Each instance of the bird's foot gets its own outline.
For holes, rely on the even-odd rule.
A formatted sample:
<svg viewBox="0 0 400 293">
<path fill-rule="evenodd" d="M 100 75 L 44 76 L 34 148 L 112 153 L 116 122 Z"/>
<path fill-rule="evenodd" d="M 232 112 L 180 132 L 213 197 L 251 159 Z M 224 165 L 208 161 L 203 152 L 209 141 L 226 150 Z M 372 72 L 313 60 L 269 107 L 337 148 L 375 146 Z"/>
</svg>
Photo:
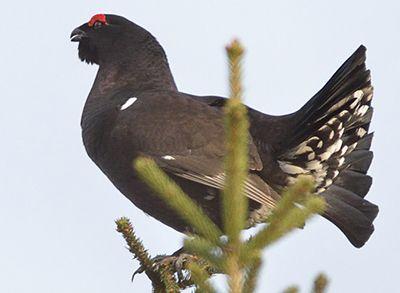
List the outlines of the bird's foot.
<svg viewBox="0 0 400 293">
<path fill-rule="evenodd" d="M 175 253 L 171 255 L 158 255 L 152 259 L 154 266 L 153 264 L 154 271 L 159 271 L 164 269 L 169 270 L 171 274 L 176 276 L 178 282 L 186 280 L 188 275 L 187 272 L 187 264 L 191 262 L 196 262 L 200 259 L 193 255 L 182 252 L 178 252 L 180 253 Z M 142 266 L 133 273 L 132 280 L 133 280 L 136 274 L 140 274 L 145 272 L 145 268 Z"/>
</svg>

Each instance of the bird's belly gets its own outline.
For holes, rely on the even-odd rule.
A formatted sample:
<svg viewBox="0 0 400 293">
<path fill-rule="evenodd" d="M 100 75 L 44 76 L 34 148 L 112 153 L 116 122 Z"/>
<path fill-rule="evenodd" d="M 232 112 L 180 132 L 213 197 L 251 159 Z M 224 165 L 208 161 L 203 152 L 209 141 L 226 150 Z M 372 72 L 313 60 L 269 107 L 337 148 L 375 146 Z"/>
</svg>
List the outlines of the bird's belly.
<svg viewBox="0 0 400 293">
<path fill-rule="evenodd" d="M 133 161 L 139 154 L 127 144 L 121 144 L 116 141 L 107 142 L 103 141 L 102 146 L 96 150 L 97 157 L 92 159 L 118 190 L 138 208 L 147 214 L 176 230 L 180 232 L 191 231 L 184 222 L 176 213 L 167 206 L 167 204 L 151 191 L 149 187 L 139 179 L 133 167 Z"/>
</svg>

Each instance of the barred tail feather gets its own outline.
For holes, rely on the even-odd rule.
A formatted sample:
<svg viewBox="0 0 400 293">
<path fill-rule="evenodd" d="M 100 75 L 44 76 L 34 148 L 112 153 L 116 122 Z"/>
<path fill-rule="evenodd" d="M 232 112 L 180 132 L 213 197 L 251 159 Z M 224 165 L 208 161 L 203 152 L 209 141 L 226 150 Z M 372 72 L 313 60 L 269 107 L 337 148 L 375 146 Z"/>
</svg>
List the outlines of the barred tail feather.
<svg viewBox="0 0 400 293">
<path fill-rule="evenodd" d="M 371 104 L 373 89 L 371 85 L 370 74 L 365 65 L 365 47 L 361 46 L 340 68 L 320 91 L 296 113 L 297 117 L 296 125 L 286 140 L 287 144 L 283 151 L 278 155 L 278 163 L 283 172 L 287 174 L 287 184 L 294 182 L 299 174 L 312 175 L 316 182 L 316 192 L 327 200 L 328 209 L 323 216 L 334 223 L 347 237 L 354 246 L 361 247 L 367 241 L 374 230 L 373 222 L 378 212 L 378 207 L 364 199 L 372 183 L 372 177 L 366 174 L 374 156 L 370 149 L 373 133 L 368 133 L 373 111 Z"/>
</svg>

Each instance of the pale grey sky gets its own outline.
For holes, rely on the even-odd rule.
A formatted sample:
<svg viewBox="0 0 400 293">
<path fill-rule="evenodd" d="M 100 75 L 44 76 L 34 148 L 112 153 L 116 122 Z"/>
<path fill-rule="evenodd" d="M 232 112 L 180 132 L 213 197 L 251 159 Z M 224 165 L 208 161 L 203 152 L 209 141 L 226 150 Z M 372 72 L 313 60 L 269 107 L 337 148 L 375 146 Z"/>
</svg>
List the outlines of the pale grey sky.
<svg viewBox="0 0 400 293">
<path fill-rule="evenodd" d="M 114 220 L 121 215 L 132 219 L 137 231 L 152 254 L 174 252 L 181 244 L 182 236 L 139 211 L 119 193 L 87 157 L 81 142 L 79 121 L 82 107 L 97 70 L 96 66 L 88 66 L 78 61 L 76 45 L 69 42 L 69 33 L 96 13 L 119 13 L 153 32 L 165 48 L 177 83 L 181 90 L 189 93 L 227 95 L 227 72 L 223 47 L 233 37 L 239 37 L 247 48 L 245 67 L 246 104 L 273 115 L 297 110 L 320 88 L 348 56 L 362 43 L 368 47 L 368 65 L 372 71 L 375 93 L 374 102 L 375 112 L 371 129 L 376 132 L 373 146 L 376 156 L 371 167 L 374 183 L 367 198 L 380 206 L 375 233 L 363 249 L 354 249 L 339 230 L 322 218 L 316 218 L 301 231 L 296 232 L 266 251 L 259 292 L 281 292 L 287 285 L 298 284 L 306 293 L 314 276 L 322 270 L 331 278 L 330 292 L 389 292 L 398 287 L 400 200 L 397 188 L 399 172 L 399 154 L 400 30 L 399 1 L 329 1 L 325 0 L 271 1 L 153 1 L 102 1 L 9 1 L 2 4 L 0 63 L 1 96 L 0 123 L 2 164 L 0 164 L 0 292 L 14 293 L 37 292 L 45 293 L 96 292 L 149 292 L 150 286 L 145 276 L 140 276 L 131 284 L 130 275 L 138 267 L 124 247 L 124 242 L 115 229 Z"/>
</svg>

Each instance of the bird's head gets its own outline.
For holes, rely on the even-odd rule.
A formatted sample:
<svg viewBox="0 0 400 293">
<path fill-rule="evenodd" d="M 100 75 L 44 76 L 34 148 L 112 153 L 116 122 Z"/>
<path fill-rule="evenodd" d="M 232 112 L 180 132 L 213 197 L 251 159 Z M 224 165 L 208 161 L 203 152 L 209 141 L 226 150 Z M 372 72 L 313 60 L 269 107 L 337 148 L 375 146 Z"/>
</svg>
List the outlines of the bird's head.
<svg viewBox="0 0 400 293">
<path fill-rule="evenodd" d="M 79 42 L 78 50 L 80 59 L 90 64 L 98 64 L 104 62 L 112 56 L 115 60 L 115 55 L 127 53 L 123 48 L 130 47 L 135 47 L 150 37 L 153 37 L 147 31 L 125 18 L 120 16 L 108 14 L 96 14 L 91 18 L 89 22 L 83 24 L 72 31 L 70 38 L 71 42 Z"/>
</svg>

